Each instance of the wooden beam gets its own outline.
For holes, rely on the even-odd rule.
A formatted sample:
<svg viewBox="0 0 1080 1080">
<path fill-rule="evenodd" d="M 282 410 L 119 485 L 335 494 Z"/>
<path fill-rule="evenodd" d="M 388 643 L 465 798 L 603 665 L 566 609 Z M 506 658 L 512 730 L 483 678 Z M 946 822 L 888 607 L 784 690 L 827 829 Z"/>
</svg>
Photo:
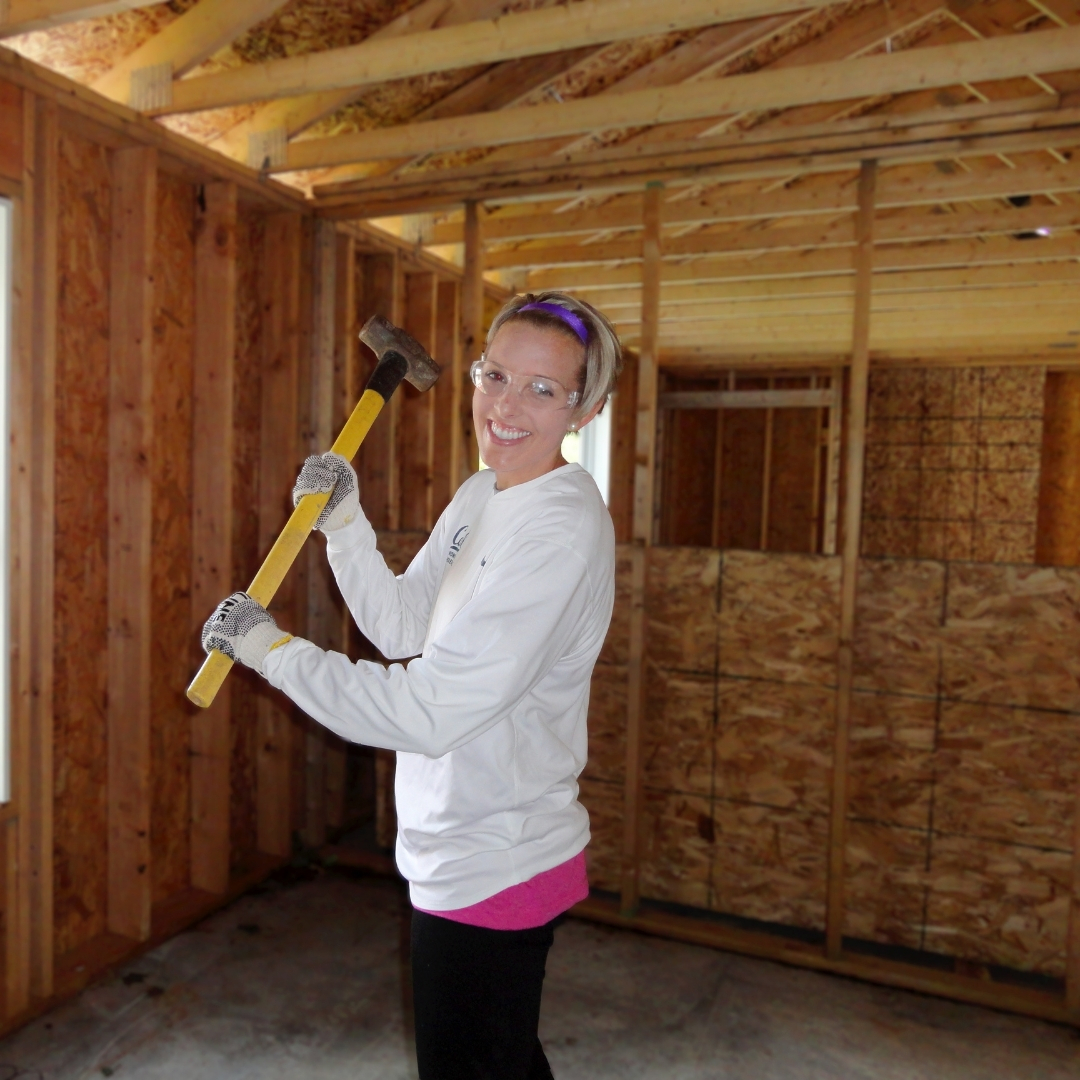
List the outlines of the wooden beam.
<svg viewBox="0 0 1080 1080">
<path fill-rule="evenodd" d="M 472 421 L 472 387 L 466 385 L 469 367 L 483 353 L 483 241 L 479 207 L 474 201 L 465 203 L 465 238 L 464 269 L 461 291 L 461 325 L 460 370 L 453 384 L 456 404 L 454 411 L 459 429 L 451 445 L 451 484 L 454 491 L 476 469 L 477 440 Z"/>
<path fill-rule="evenodd" d="M 1080 111 L 1071 109 L 996 118 L 971 123 L 920 126 L 896 132 L 830 133 L 791 141 L 783 137 L 784 127 L 762 127 L 774 135 L 770 146 L 764 147 L 742 135 L 700 139 L 679 145 L 659 140 L 634 153 L 622 143 L 611 149 L 493 164 L 491 154 L 477 164 L 360 180 L 326 190 L 314 188 L 321 212 L 334 217 L 375 217 L 453 207 L 465 198 L 511 203 L 591 192 L 608 194 L 623 193 L 651 180 L 665 180 L 678 185 L 790 180 L 791 176 L 818 173 L 847 173 L 858 166 L 860 152 L 871 152 L 886 164 L 932 164 L 936 161 L 1028 152 L 1075 145 L 1078 137 Z"/>
<path fill-rule="evenodd" d="M 830 406 L 833 392 L 828 389 L 769 389 L 765 390 L 727 391 L 690 391 L 661 393 L 658 398 L 658 409 L 764 409 L 787 408 L 820 408 Z"/>
<path fill-rule="evenodd" d="M 325 117 L 348 105 L 362 93 L 364 88 L 349 87 L 343 90 L 325 91 L 272 101 L 261 106 L 247 119 L 241 121 L 208 144 L 223 153 L 240 160 L 251 160 L 252 136 L 277 130 L 283 131 L 287 138 L 292 138 Z M 365 38 L 365 43 L 379 42 L 430 29 L 437 23 L 445 25 L 479 16 L 474 6 L 453 3 L 449 0 L 423 0 Z"/>
<path fill-rule="evenodd" d="M 308 433 L 307 453 L 321 453 L 329 449 L 338 431 L 335 389 L 335 361 L 338 327 L 336 312 L 338 257 L 337 238 L 333 223 L 317 220 L 314 229 L 312 320 Z M 306 607 L 306 636 L 321 648 L 338 651 L 341 645 L 341 620 L 334 603 L 334 585 L 325 554 L 325 545 L 320 535 L 307 544 Z M 327 841 L 327 731 L 306 717 L 302 724 L 304 747 L 305 784 L 304 791 L 304 843 L 316 848 Z"/>
<path fill-rule="evenodd" d="M 399 484 L 402 495 L 401 528 L 430 531 L 434 524 L 435 418 L 435 394 L 431 391 L 422 393 L 407 385 L 402 387 L 401 418 L 398 435 Z M 423 271 L 406 275 L 404 327 L 431 355 L 435 350 L 438 281 L 434 272 Z"/>
<path fill-rule="evenodd" d="M 33 219 L 32 339 L 33 379 L 29 413 L 32 431 L 30 551 L 31 603 L 29 636 L 32 652 L 30 668 L 30 783 L 27 811 L 28 831 L 30 994 L 45 999 L 54 991 L 54 861 L 53 838 L 54 790 L 53 699 L 54 636 L 56 396 L 59 211 L 59 163 L 58 110 L 55 104 L 28 94 L 24 97 L 33 103 L 33 129 L 27 124 L 24 139 L 32 134 L 33 178 L 24 178 L 24 213 Z"/>
<path fill-rule="evenodd" d="M 236 249 L 237 187 L 228 182 L 206 185 L 202 190 L 196 218 L 192 473 L 192 620 L 196 636 L 215 605 L 232 591 L 233 390 L 236 335 L 237 253 Z M 216 893 L 226 892 L 229 883 L 230 737 L 230 684 L 227 680 L 210 708 L 193 712 L 191 722 L 191 886 Z"/>
<path fill-rule="evenodd" d="M 1062 236 L 1029 241 L 995 239 L 988 241 L 949 241 L 931 245 L 895 245 L 877 252 L 873 272 L 877 275 L 887 275 L 897 271 L 925 271 L 940 268 L 972 269 L 977 267 L 1045 263 L 1059 261 L 1074 263 L 1080 258 L 1080 237 Z M 663 267 L 664 282 L 734 282 L 756 280 L 809 278 L 828 276 L 850 278 L 852 274 L 850 250 L 827 250 L 819 252 L 765 255 L 751 260 L 718 254 L 714 258 L 701 257 Z M 541 270 L 529 274 L 526 286 L 531 290 L 552 288 L 583 291 L 608 285 L 640 283 L 642 272 L 638 265 L 626 265 L 602 274 L 587 269 Z"/>
<path fill-rule="evenodd" d="M 458 446 L 457 457 L 462 456 L 463 448 L 458 420 L 464 391 L 460 322 L 460 283 L 452 281 L 439 281 L 437 288 L 436 330 L 434 358 L 443 370 L 441 378 L 428 393 L 435 395 L 434 466 L 434 487 L 432 513 L 436 520 L 450 501 L 456 489 L 460 466 L 456 461 L 454 446 Z"/>
<path fill-rule="evenodd" d="M 101 0 L 95 3 L 89 3 L 85 0 L 8 0 L 5 17 L 0 24 L 0 38 L 12 37 L 39 30 L 46 30 L 71 22 L 99 18 L 125 11 L 154 6 L 162 0 Z"/>
<path fill-rule="evenodd" d="M 652 541 L 656 443 L 658 353 L 661 237 L 660 232 L 662 185 L 650 185 L 644 199 L 642 322 L 642 336 L 637 365 L 637 419 L 636 423 L 631 566 L 631 600 L 628 660 L 626 772 L 625 780 L 623 864 L 620 907 L 624 913 L 633 914 L 638 908 L 640 892 L 640 852 L 644 791 L 644 713 L 647 695 L 645 661 L 647 557 Z"/>
<path fill-rule="evenodd" d="M 1062 306 L 1075 310 L 1077 302 L 1077 284 L 1071 284 L 958 291 L 943 294 L 932 290 L 873 296 L 872 309 L 875 315 L 887 316 L 899 313 L 948 312 L 955 315 L 959 323 L 1014 308 L 1012 314 L 1024 322 L 1033 305 L 1043 312 Z M 663 305 L 660 311 L 660 323 L 667 329 L 677 327 L 689 332 L 699 323 L 727 324 L 776 318 L 787 319 L 804 316 L 851 316 L 855 299 L 850 295 L 823 298 L 776 298 L 740 301 L 713 299 L 698 303 Z M 639 325 L 639 313 L 627 307 L 604 309 L 621 334 Z"/>
<path fill-rule="evenodd" d="M 846 476 L 840 590 L 840 619 L 837 672 L 836 726 L 832 767 L 826 930 L 826 954 L 834 960 L 841 956 L 845 913 L 845 886 L 850 722 L 853 676 L 856 588 L 860 553 L 869 369 L 870 315 L 873 255 L 875 161 L 867 161 L 862 168 L 859 191 L 855 264 L 856 282 L 856 301 L 852 327 L 852 361 L 849 373 Z"/>
<path fill-rule="evenodd" d="M 268 551 L 292 509 L 289 494 L 297 472 L 298 449 L 292 437 L 298 426 L 301 331 L 301 268 L 302 218 L 297 214 L 279 213 L 267 217 L 262 265 L 263 354 L 259 486 L 259 553 Z M 291 854 L 293 721 L 291 707 L 280 697 L 267 692 L 258 697 L 256 824 L 259 851 L 283 858 Z M 297 600 L 295 574 L 290 574 L 269 607 L 283 626 L 296 626 L 293 617 Z"/>
<path fill-rule="evenodd" d="M 592 896 L 570 910 L 573 916 L 625 929 L 755 957 L 807 969 L 828 972 L 873 983 L 1004 1010 L 1063 1023 L 1072 1022 L 1060 995 L 1047 991 L 1016 987 L 984 978 L 967 976 L 917 965 L 869 956 L 845 955 L 836 959 L 827 957 L 819 947 L 774 934 L 733 926 L 705 917 L 662 911 L 652 906 L 629 918 L 614 901 Z"/>
<path fill-rule="evenodd" d="M 196 4 L 122 59 L 91 84 L 98 93 L 136 108 L 142 107 L 136 91 L 136 73 L 163 66 L 166 70 L 161 72 L 162 92 L 171 96 L 171 81 L 194 68 L 283 5 L 286 0 L 200 0 Z"/>
<path fill-rule="evenodd" d="M 962 239 L 985 236 L 1052 235 L 1073 236 L 1080 225 L 1080 206 L 1062 205 L 1011 210 L 1002 209 L 989 212 L 931 215 L 924 212 L 892 216 L 883 220 L 875 236 L 876 246 Z M 820 226 L 804 226 L 757 230 L 698 233 L 665 239 L 665 257 L 671 259 L 695 255 L 737 253 L 748 254 L 851 246 L 855 241 L 854 224 L 842 221 Z M 513 250 L 488 251 L 485 262 L 486 269 L 553 266 L 562 264 L 585 265 L 637 259 L 641 242 L 630 239 L 603 243 L 521 247 Z"/>
<path fill-rule="evenodd" d="M 895 168 L 881 171 L 879 210 L 973 200 L 1080 190 L 1080 165 L 1050 160 L 1011 168 L 982 168 L 971 172 L 959 170 L 953 175 L 930 174 L 913 177 L 908 171 Z M 675 190 L 662 208 L 663 225 L 670 227 L 824 214 L 849 214 L 855 210 L 857 169 L 829 185 L 803 185 L 761 192 L 731 194 L 726 187 L 714 188 L 689 198 Z M 613 201 L 579 210 L 491 213 L 486 220 L 486 234 L 490 243 L 575 235 L 588 236 L 611 230 L 640 230 L 641 200 L 636 194 L 623 194 Z M 432 233 L 431 244 L 454 244 L 462 239 L 462 224 L 457 221 L 437 223 Z M 978 105 L 980 112 L 1000 106 Z M 316 191 L 331 194 L 332 190 L 320 187 Z M 908 117 L 907 122 L 913 125 L 918 117 Z"/>
<path fill-rule="evenodd" d="M 889 273 L 875 281 L 874 304 L 882 297 L 900 297 L 906 294 L 957 295 L 958 299 L 987 292 L 1034 296 L 1037 289 L 1063 290 L 1080 284 L 1080 262 L 1053 262 L 1044 264 L 989 266 L 970 270 L 952 269 Z M 853 294 L 853 279 L 833 276 L 809 279 L 690 283 L 661 283 L 662 311 L 703 303 L 712 303 L 732 306 L 755 301 L 783 300 L 792 302 L 806 300 L 850 299 Z M 640 286 L 605 285 L 601 273 L 597 288 L 588 290 L 579 289 L 616 320 L 631 312 L 636 318 L 640 308 Z"/>
<path fill-rule="evenodd" d="M 197 111 L 244 103 L 356 87 L 541 54 L 749 19 L 791 10 L 825 6 L 830 0 L 680 0 L 680 4 L 660 7 L 651 0 L 582 0 L 574 4 L 515 12 L 499 17 L 412 33 L 396 38 L 392 49 L 377 41 L 251 65 L 232 71 L 186 80 L 175 87 L 170 106 L 152 111 L 154 115 Z"/>
<path fill-rule="evenodd" d="M 152 384 L 153 256 L 157 168 L 157 151 L 143 147 L 114 151 L 112 174 L 113 195 L 110 291 L 108 616 L 107 707 L 108 739 L 108 930 L 141 941 L 150 936 L 151 904 L 150 845 L 151 613 L 152 511 L 150 463 L 153 434 Z"/>
<path fill-rule="evenodd" d="M 359 460 L 360 487 L 363 494 L 365 512 L 375 529 L 392 529 L 397 503 L 396 454 L 397 411 L 394 405 L 396 394 L 376 420 L 361 450 Z M 362 256 L 361 321 L 378 313 L 397 325 L 402 307 L 401 289 L 403 282 L 400 254 L 395 252 L 391 254 L 375 254 Z M 363 351 L 365 368 L 374 369 L 374 355 L 365 347 Z"/>
<path fill-rule="evenodd" d="M 670 87 L 579 99 L 573 101 L 407 125 L 330 138 L 303 140 L 290 145 L 282 172 L 420 154 L 462 150 L 580 134 L 591 131 L 718 117 L 739 112 L 790 108 L 813 103 L 855 100 L 973 82 L 984 82 L 1072 69 L 1080 46 L 1080 27 L 1043 31 L 997 39 L 913 49 L 898 53 L 799 67 L 797 79 L 789 70 L 760 72 Z"/>
<path fill-rule="evenodd" d="M 335 356 L 334 360 L 336 401 L 334 412 L 334 433 L 342 427 L 360 395 L 360 380 L 358 368 L 357 311 L 357 264 L 355 239 L 349 235 L 337 235 L 336 242 Z M 345 825 L 348 743 L 327 731 L 325 753 L 325 816 L 327 829 L 337 829 Z M 341 602 L 336 631 L 331 637 L 332 648 L 350 656 L 350 641 L 354 627 L 348 607 Z"/>
</svg>

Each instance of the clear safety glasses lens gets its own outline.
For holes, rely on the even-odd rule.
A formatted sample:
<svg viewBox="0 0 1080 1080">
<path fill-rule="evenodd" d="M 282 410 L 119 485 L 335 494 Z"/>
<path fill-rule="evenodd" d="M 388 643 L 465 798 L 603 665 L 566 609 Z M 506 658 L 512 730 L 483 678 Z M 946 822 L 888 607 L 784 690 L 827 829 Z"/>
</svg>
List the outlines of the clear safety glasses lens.
<svg viewBox="0 0 1080 1080">
<path fill-rule="evenodd" d="M 576 391 L 569 391 L 556 381 L 539 376 L 514 376 L 493 361 L 477 360 L 471 365 L 470 373 L 473 384 L 486 396 L 499 397 L 512 385 L 527 405 L 535 409 L 552 410 L 575 406 L 581 395 Z"/>
</svg>

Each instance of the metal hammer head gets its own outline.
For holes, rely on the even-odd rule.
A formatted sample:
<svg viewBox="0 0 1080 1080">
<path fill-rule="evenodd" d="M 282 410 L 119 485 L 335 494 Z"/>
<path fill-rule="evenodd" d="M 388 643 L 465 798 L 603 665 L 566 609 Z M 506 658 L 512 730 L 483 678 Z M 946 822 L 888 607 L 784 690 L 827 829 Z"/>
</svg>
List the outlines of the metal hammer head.
<svg viewBox="0 0 1080 1080">
<path fill-rule="evenodd" d="M 407 362 L 408 370 L 404 378 L 420 392 L 429 389 L 437 380 L 441 372 L 440 366 L 434 362 L 425 349 L 410 335 L 380 315 L 372 315 L 359 332 L 359 337 L 376 355 L 381 362 L 385 353 L 392 350 L 400 354 Z"/>
</svg>

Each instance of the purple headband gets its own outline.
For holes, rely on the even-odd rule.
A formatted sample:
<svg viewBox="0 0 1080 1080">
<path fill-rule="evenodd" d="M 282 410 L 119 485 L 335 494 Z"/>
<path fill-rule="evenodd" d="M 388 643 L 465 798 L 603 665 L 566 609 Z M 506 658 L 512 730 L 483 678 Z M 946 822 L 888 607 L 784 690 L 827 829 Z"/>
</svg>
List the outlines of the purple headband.
<svg viewBox="0 0 1080 1080">
<path fill-rule="evenodd" d="M 532 302 L 517 309 L 518 313 L 533 310 L 540 310 L 555 316 L 571 328 L 585 346 L 588 342 L 588 328 L 581 318 L 567 309 L 557 304 L 544 302 Z"/>
</svg>

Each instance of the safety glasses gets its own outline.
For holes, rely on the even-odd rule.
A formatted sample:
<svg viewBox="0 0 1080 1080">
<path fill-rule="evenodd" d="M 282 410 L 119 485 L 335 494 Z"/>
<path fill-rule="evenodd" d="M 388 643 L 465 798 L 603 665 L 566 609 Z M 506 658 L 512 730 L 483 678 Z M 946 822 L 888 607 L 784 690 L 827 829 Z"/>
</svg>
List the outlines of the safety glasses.
<svg viewBox="0 0 1080 1080">
<path fill-rule="evenodd" d="M 513 387 L 525 405 L 538 410 L 551 411 L 566 408 L 571 408 L 579 402 L 581 395 L 577 390 L 569 390 L 556 380 L 537 375 L 513 375 L 497 363 L 482 357 L 470 366 L 470 376 L 475 387 L 488 397 L 498 398 L 505 394 L 508 388 Z"/>
</svg>

